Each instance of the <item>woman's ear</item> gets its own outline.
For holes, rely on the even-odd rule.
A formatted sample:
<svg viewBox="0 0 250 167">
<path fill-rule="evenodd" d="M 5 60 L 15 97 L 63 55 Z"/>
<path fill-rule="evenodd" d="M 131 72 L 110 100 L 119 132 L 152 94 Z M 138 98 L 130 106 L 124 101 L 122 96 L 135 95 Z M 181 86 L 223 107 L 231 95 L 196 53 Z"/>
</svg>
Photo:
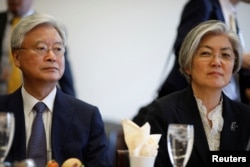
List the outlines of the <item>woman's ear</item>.
<svg viewBox="0 0 250 167">
<path fill-rule="evenodd" d="M 185 71 L 189 76 L 191 74 L 190 69 L 186 68 Z"/>
</svg>

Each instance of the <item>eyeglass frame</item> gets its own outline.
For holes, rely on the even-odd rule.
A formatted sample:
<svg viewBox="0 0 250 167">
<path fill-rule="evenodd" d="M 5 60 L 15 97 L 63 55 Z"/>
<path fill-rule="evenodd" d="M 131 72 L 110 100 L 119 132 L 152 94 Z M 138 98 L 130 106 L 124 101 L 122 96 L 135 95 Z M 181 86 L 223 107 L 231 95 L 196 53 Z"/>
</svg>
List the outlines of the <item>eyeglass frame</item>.
<svg viewBox="0 0 250 167">
<path fill-rule="evenodd" d="M 64 55 L 65 51 L 65 47 L 59 48 L 61 49 L 58 53 L 58 47 L 53 48 L 45 47 L 40 47 L 28 48 L 20 47 L 22 48 L 17 48 L 13 50 L 23 50 L 32 51 L 36 52 L 39 56 L 43 56 L 45 55 L 50 51 L 54 52 L 52 53 L 55 54 L 56 56 L 60 56 Z"/>
<path fill-rule="evenodd" d="M 217 55 L 213 53 L 211 53 L 207 51 L 203 51 L 199 52 L 198 49 L 195 53 L 195 54 L 198 58 L 205 59 L 207 60 L 202 60 L 207 62 L 212 60 L 213 58 L 218 57 L 221 61 L 226 62 L 233 62 L 238 58 L 234 55 L 236 54 L 232 51 L 233 54 L 228 55 L 230 54 L 228 54 L 222 53 L 218 55 Z M 208 54 L 210 55 L 207 55 Z"/>
</svg>

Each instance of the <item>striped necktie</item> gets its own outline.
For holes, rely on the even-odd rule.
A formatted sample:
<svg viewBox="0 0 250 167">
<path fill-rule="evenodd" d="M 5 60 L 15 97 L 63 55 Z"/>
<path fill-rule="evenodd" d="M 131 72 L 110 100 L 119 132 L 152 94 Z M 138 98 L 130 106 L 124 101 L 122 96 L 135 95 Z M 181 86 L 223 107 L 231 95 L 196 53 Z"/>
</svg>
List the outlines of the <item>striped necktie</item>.
<svg viewBox="0 0 250 167">
<path fill-rule="evenodd" d="M 31 135 L 29 141 L 28 149 L 28 153 L 27 156 L 35 161 L 36 165 L 36 167 L 45 167 L 45 166 L 47 162 L 47 156 L 46 139 L 46 135 L 43 120 L 42 115 L 46 108 L 46 106 L 43 102 L 39 102 L 34 106 L 34 110 L 36 111 L 36 116 L 33 122 L 32 127 Z"/>
<path fill-rule="evenodd" d="M 9 78 L 7 84 L 7 92 L 10 93 L 14 91 L 20 86 L 22 82 L 22 78 L 21 71 L 15 66 L 11 52 L 11 50 L 9 54 L 10 65 L 11 69 Z M 18 22 L 22 18 L 18 17 L 16 17 L 14 18 L 13 19 L 11 23 L 12 27 L 13 30 L 13 28 Z"/>
</svg>

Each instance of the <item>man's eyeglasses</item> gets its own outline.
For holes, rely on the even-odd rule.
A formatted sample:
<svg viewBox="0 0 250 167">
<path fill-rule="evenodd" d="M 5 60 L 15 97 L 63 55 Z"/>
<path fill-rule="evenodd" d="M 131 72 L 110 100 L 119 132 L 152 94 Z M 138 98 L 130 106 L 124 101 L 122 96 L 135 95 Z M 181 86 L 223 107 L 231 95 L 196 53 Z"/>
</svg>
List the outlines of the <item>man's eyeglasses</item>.
<svg viewBox="0 0 250 167">
<path fill-rule="evenodd" d="M 50 50 L 51 51 L 57 56 L 61 56 L 64 55 L 65 51 L 65 48 L 61 46 L 57 46 L 52 48 L 48 48 L 47 46 L 36 46 L 38 47 L 30 48 L 19 48 L 16 50 L 25 50 L 32 51 L 36 52 L 39 56 L 43 56 L 47 54 Z"/>
</svg>

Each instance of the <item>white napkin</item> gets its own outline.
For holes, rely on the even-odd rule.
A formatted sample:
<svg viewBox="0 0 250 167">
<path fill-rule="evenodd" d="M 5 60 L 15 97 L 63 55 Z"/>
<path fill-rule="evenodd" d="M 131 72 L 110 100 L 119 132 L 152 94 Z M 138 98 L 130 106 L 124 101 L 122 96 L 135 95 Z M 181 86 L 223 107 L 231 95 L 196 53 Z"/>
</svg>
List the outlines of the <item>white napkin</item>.
<svg viewBox="0 0 250 167">
<path fill-rule="evenodd" d="M 124 133 L 125 141 L 129 151 L 130 156 L 137 156 L 154 157 L 157 155 L 158 151 L 158 143 L 160 139 L 161 135 L 162 134 L 156 134 L 150 135 L 150 126 L 148 122 L 146 123 L 141 127 L 140 127 L 136 124 L 130 120 L 126 119 L 125 119 L 123 120 L 122 121 L 122 125 Z"/>
</svg>

